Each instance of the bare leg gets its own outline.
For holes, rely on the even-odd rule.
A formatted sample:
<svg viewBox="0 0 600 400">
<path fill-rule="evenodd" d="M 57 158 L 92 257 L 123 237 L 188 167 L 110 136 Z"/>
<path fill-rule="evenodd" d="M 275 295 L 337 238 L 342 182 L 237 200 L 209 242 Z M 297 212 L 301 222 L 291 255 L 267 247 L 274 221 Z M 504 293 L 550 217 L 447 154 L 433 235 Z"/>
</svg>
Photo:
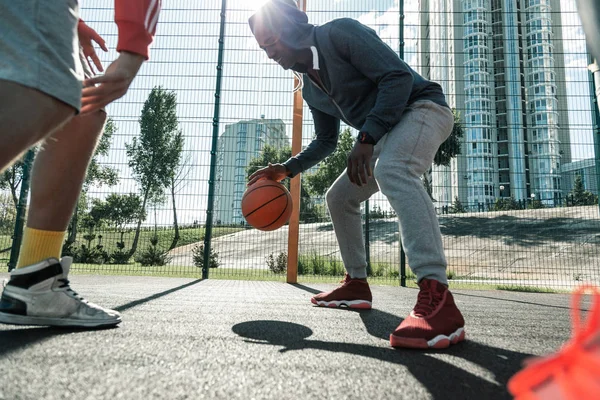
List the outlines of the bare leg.
<svg viewBox="0 0 600 400">
<path fill-rule="evenodd" d="M 75 114 L 75 110 L 66 104 L 39 91 L 5 80 L 0 80 L 0 132 L 0 172 L 10 165 L 25 151 L 65 123 Z"/>
<path fill-rule="evenodd" d="M 102 110 L 92 114 L 74 117 L 69 123 L 53 133 L 45 142 L 35 160 L 32 176 L 31 193 L 31 200 L 27 224 L 29 228 L 47 231 L 65 231 L 67 227 L 80 193 L 88 166 L 102 132 L 106 119 L 106 114 Z"/>
</svg>

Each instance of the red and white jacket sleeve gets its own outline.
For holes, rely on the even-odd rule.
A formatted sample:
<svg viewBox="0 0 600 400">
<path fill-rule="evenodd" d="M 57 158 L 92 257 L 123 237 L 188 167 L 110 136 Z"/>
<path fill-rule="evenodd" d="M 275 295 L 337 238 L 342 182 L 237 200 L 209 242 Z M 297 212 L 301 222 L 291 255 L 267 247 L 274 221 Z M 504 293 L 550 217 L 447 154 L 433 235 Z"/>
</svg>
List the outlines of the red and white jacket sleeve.
<svg viewBox="0 0 600 400">
<path fill-rule="evenodd" d="M 118 39 L 117 52 L 125 51 L 135 53 L 144 56 L 147 60 L 149 56 L 149 47 L 153 39 L 161 7 L 161 0 L 115 0 L 115 21 L 118 27 Z"/>
</svg>

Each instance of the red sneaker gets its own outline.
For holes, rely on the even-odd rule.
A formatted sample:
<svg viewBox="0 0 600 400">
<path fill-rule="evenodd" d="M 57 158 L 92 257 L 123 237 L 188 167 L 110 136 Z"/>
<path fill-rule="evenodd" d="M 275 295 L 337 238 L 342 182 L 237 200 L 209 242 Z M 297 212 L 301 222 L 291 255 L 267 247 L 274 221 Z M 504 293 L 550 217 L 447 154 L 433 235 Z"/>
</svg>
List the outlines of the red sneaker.
<svg viewBox="0 0 600 400">
<path fill-rule="evenodd" d="M 340 307 L 344 306 L 357 309 L 371 309 L 372 305 L 372 294 L 366 279 L 353 279 L 347 273 L 341 282 L 341 286 L 329 292 L 319 294 L 311 298 L 311 302 L 317 306 L 328 307 Z"/>
<path fill-rule="evenodd" d="M 464 318 L 456 306 L 452 295 L 446 286 L 435 280 L 423 279 L 419 284 L 420 290 L 417 303 L 409 315 L 396 329 L 390 336 L 391 347 L 426 348 L 447 348 L 451 344 L 455 344 L 465 339 Z"/>
<path fill-rule="evenodd" d="M 559 351 L 555 354 L 547 357 L 527 360 L 525 369 L 513 376 L 508 383 L 508 389 L 516 400 L 569 400 L 573 399 L 584 400 L 600 399 L 600 288 L 585 286 L 576 290 L 572 299 L 573 338 Z M 591 289 L 594 296 L 593 306 L 588 316 L 587 326 L 582 327 L 579 312 L 579 305 L 582 294 Z"/>
</svg>

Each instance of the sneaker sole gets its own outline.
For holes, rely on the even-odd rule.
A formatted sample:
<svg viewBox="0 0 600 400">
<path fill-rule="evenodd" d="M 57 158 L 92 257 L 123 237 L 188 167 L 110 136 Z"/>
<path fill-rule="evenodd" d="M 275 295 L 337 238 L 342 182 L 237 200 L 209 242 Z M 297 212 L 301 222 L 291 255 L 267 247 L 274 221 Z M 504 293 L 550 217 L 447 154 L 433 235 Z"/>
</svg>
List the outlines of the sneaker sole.
<svg viewBox="0 0 600 400">
<path fill-rule="evenodd" d="M 320 307 L 339 308 L 344 306 L 349 308 L 358 309 L 372 309 L 372 302 L 364 300 L 357 300 L 349 301 L 345 300 L 335 301 L 318 301 L 311 297 L 311 303 Z"/>
<path fill-rule="evenodd" d="M 443 349 L 448 348 L 451 344 L 453 345 L 465 340 L 465 333 L 464 328 L 460 328 L 449 336 L 443 335 L 439 335 L 429 341 L 421 338 L 410 338 L 395 336 L 394 334 L 390 334 L 390 343 L 392 347 L 411 348 L 427 349 L 431 348 L 438 349 Z"/>
<path fill-rule="evenodd" d="M 119 317 L 113 320 L 97 321 L 90 321 L 60 318 L 36 317 L 0 313 L 0 323 L 18 325 L 52 326 L 73 327 L 87 327 L 91 328 L 98 327 L 104 327 L 115 326 L 122 322 L 121 318 Z"/>
</svg>

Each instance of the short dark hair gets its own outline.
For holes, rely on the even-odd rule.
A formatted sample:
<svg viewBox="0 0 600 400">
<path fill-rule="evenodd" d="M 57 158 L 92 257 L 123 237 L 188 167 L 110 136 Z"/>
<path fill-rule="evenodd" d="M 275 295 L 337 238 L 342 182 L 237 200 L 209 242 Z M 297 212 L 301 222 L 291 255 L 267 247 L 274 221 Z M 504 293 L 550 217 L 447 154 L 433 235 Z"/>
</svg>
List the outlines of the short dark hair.
<svg viewBox="0 0 600 400">
<path fill-rule="evenodd" d="M 286 18 L 280 18 L 286 14 L 286 9 L 293 12 L 301 12 L 298 8 L 298 3 L 294 0 L 270 0 L 262 6 L 257 12 L 250 17 L 248 21 L 251 31 L 254 32 L 254 28 L 257 22 L 267 26 L 268 29 L 273 32 L 280 32 L 286 22 L 287 24 Z M 288 8 L 292 6 L 295 10 Z"/>
</svg>

